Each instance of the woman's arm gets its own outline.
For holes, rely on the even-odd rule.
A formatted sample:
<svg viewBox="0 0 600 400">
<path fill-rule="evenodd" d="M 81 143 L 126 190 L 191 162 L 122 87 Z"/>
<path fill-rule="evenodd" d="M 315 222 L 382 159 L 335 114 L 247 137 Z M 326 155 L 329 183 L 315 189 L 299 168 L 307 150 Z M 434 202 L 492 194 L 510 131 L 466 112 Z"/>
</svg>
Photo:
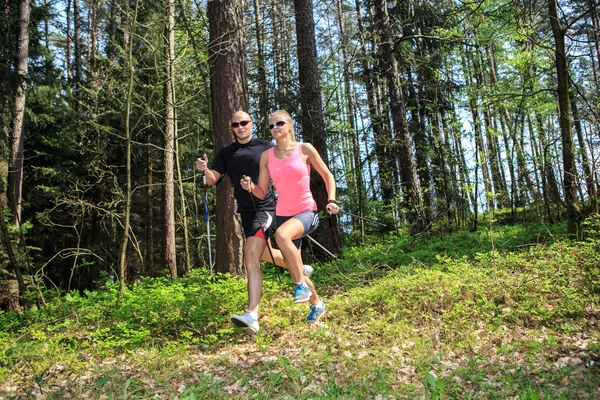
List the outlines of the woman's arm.
<svg viewBox="0 0 600 400">
<path fill-rule="evenodd" d="M 270 174 L 268 168 L 268 154 L 266 149 L 261 155 L 259 167 L 259 175 L 257 184 L 253 183 L 250 177 L 246 176 L 242 178 L 240 183 L 243 189 L 248 191 L 256 197 L 262 200 L 265 198 L 268 191 L 268 187 L 270 180 Z"/>
<path fill-rule="evenodd" d="M 313 145 L 309 143 L 302 143 L 302 154 L 307 157 L 306 162 L 314 167 L 324 181 L 325 183 L 328 196 L 328 201 L 336 201 L 336 183 L 333 175 L 330 171 Z M 332 202 L 327 204 L 327 210 L 329 213 L 336 214 L 339 210 L 338 204 Z"/>
</svg>

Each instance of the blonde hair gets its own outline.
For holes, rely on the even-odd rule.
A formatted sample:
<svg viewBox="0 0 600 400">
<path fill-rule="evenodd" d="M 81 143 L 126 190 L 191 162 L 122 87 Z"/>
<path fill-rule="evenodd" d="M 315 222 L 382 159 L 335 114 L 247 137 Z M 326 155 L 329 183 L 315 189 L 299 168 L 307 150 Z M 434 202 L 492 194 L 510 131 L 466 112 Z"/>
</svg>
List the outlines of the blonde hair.
<svg viewBox="0 0 600 400">
<path fill-rule="evenodd" d="M 290 130 L 289 136 L 291 140 L 295 142 L 296 141 L 294 124 L 291 116 L 287 111 L 283 110 L 277 110 L 273 112 L 272 111 L 270 118 L 271 118 L 276 115 L 280 115 L 284 117 L 283 119 L 287 121 L 290 125 L 291 129 Z"/>
</svg>

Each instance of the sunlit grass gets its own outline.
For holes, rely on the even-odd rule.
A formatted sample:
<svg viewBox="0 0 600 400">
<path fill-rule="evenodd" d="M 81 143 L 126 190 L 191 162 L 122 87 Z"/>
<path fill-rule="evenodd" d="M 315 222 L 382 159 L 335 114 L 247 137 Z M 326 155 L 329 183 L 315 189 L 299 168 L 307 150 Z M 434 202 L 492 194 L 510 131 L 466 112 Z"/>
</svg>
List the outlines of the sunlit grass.
<svg viewBox="0 0 600 400">
<path fill-rule="evenodd" d="M 172 281 L 164 278 L 145 279 L 122 295 L 114 283 L 92 293 L 47 294 L 47 307 L 18 314 L 0 314 L 0 395 L 5 397 L 86 398 L 284 398 L 476 398 L 594 398 L 600 384 L 600 329 L 600 255 L 597 241 L 574 243 L 562 240 L 558 231 L 542 236 L 543 227 L 511 227 L 421 239 L 409 245 L 410 237 L 390 237 L 385 244 L 345 250 L 343 259 L 316 267 L 314 280 L 330 309 L 320 326 L 306 326 L 307 305 L 292 305 L 289 277 L 265 267 L 265 292 L 261 306 L 261 331 L 255 336 L 230 326 L 229 314 L 243 310 L 246 302 L 245 281 L 229 276 L 212 276 L 199 268 L 189 276 Z"/>
</svg>

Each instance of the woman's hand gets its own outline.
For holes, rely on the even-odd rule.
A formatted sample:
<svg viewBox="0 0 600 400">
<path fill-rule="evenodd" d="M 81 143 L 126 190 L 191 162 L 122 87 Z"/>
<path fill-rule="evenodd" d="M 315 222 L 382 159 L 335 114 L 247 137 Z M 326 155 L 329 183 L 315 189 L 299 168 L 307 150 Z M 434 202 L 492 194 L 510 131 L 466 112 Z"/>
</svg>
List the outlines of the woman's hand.
<svg viewBox="0 0 600 400">
<path fill-rule="evenodd" d="M 244 175 L 240 181 L 240 184 L 243 190 L 245 190 L 251 193 L 254 188 L 254 184 L 251 179 L 250 177 Z"/>
<path fill-rule="evenodd" d="M 329 214 L 336 214 L 338 213 L 340 209 L 339 204 L 336 200 L 328 200 L 328 205 L 327 203 L 326 209 Z"/>
</svg>

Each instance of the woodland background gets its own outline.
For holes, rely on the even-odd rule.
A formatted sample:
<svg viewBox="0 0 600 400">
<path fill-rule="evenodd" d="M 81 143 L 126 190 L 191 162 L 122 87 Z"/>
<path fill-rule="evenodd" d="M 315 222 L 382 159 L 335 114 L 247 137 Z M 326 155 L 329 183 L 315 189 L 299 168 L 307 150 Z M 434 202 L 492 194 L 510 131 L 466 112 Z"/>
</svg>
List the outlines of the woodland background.
<svg viewBox="0 0 600 400">
<path fill-rule="evenodd" d="M 582 219 L 598 211 L 600 17 L 594 0 L 469 1 L 297 0 L 293 1 L 83 0 L 49 1 L 3 0 L 0 24 L 0 115 L 2 131 L 0 150 L 1 271 L 6 282 L 15 280 L 22 294 L 32 281 L 63 290 L 95 288 L 99 280 L 119 280 L 121 290 L 142 276 L 180 275 L 195 267 L 208 267 L 208 242 L 204 195 L 207 200 L 215 271 L 243 275 L 243 240 L 230 185 L 225 181 L 213 189 L 203 190 L 193 162 L 203 152 L 213 153 L 233 140 L 227 121 L 235 110 L 248 110 L 255 122 L 257 136 L 268 139 L 268 113 L 285 108 L 297 120 L 299 139 L 315 144 L 334 173 L 344 213 L 335 218 L 324 217 L 315 236 L 330 252 L 364 244 L 369 233 L 383 233 L 407 227 L 414 237 L 434 231 L 476 230 L 483 220 L 513 223 L 524 217 L 549 222 L 567 221 L 568 232 L 578 238 Z M 315 176 L 313 190 L 321 208 L 326 199 L 322 182 Z M 324 253 L 307 243 L 307 251 L 319 259 Z"/>
</svg>

